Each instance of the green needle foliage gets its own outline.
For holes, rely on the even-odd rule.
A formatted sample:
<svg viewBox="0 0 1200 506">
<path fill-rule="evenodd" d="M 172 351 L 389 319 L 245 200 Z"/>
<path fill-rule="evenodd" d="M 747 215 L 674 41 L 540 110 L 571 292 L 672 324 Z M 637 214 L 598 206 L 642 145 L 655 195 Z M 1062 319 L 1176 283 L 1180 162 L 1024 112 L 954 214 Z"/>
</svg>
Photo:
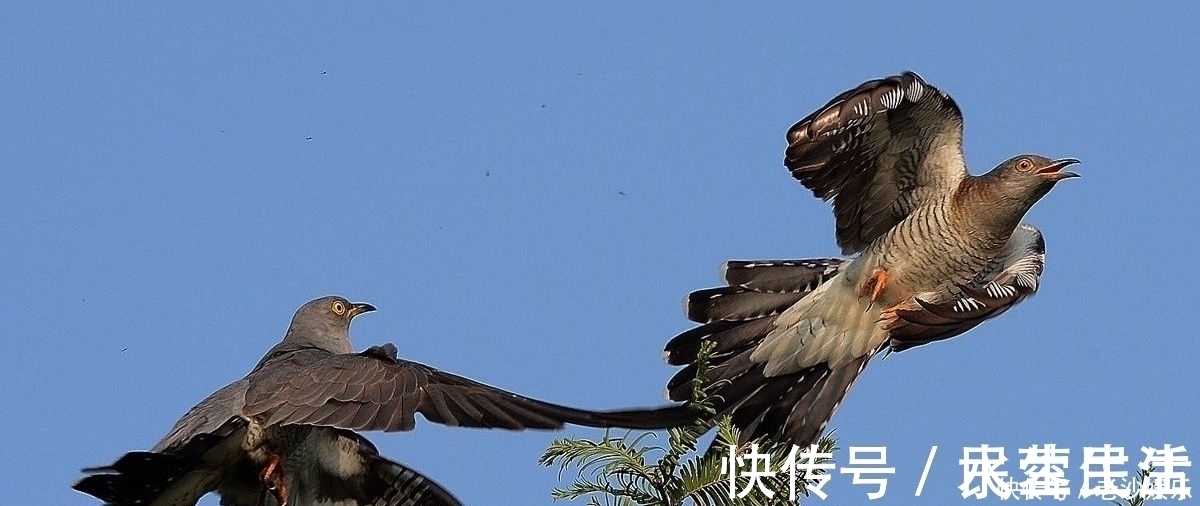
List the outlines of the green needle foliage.
<svg viewBox="0 0 1200 506">
<path fill-rule="evenodd" d="M 588 506 L 757 506 L 794 505 L 791 495 L 791 473 L 782 469 L 792 450 L 792 446 L 758 441 L 757 452 L 769 455 L 770 469 L 775 475 L 760 478 L 763 488 L 774 493 L 770 498 L 760 490 L 752 490 L 742 498 L 730 493 L 728 462 L 732 445 L 735 455 L 743 455 L 751 450 L 751 443 L 739 445 L 740 433 L 726 416 L 717 421 L 717 436 L 704 453 L 697 452 L 699 439 L 713 427 L 706 417 L 699 417 L 695 423 L 668 430 L 666 447 L 652 444 L 659 438 L 656 433 L 628 431 L 618 437 L 607 431 L 599 441 L 583 439 L 560 439 L 553 442 L 538 461 L 545 466 L 559 465 L 560 475 L 570 468 L 576 468 L 578 474 L 572 485 L 552 490 L 554 499 L 576 499 L 586 497 Z M 692 405 L 704 413 L 713 414 L 715 410 L 702 382 L 714 346 L 711 342 L 704 345 L 697 359 L 698 369 L 694 383 Z M 833 439 L 825 435 L 818 444 L 819 452 L 832 453 L 836 447 Z M 795 484 L 797 495 L 806 495 L 806 478 L 803 473 L 797 473 Z M 746 488 L 746 479 L 742 478 L 735 484 L 738 493 Z"/>
</svg>

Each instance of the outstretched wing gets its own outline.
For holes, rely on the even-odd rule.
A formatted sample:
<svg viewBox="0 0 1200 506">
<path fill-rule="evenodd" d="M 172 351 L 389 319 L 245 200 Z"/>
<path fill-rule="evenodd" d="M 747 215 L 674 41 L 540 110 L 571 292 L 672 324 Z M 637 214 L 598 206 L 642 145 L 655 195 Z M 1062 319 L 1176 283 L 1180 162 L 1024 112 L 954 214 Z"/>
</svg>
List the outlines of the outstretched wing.
<svg viewBox="0 0 1200 506">
<path fill-rule="evenodd" d="M 515 429 L 557 429 L 568 423 L 587 426 L 656 429 L 675 426 L 695 419 L 699 415 L 686 406 L 615 412 L 596 412 L 576 409 L 529 398 L 421 364 L 396 358 L 395 346 L 375 346 L 361 354 L 333 354 L 319 350 L 300 351 L 266 364 L 250 376 L 251 384 L 246 399 L 245 413 L 266 425 L 302 424 L 328 426 L 354 430 L 406 431 L 414 427 L 417 412 L 432 422 L 451 426 Z"/>
<path fill-rule="evenodd" d="M 858 252 L 898 223 L 915 207 L 938 193 L 948 191 L 967 175 L 962 155 L 962 118 L 960 110 L 949 96 L 925 82 L 915 73 L 908 73 L 867 82 L 836 97 L 825 106 L 797 123 L 788 130 L 785 164 L 794 177 L 821 199 L 833 201 L 838 243 L 845 255 Z"/>
<path fill-rule="evenodd" d="M 1045 260 L 1045 243 L 1039 229 L 1027 224 L 1022 224 L 1017 227 L 1002 251 L 996 257 L 988 268 L 977 276 L 969 285 L 946 285 L 935 291 L 918 294 L 885 313 L 885 329 L 889 331 L 891 351 L 897 352 L 958 335 L 1006 311 L 1037 291 Z"/>
</svg>

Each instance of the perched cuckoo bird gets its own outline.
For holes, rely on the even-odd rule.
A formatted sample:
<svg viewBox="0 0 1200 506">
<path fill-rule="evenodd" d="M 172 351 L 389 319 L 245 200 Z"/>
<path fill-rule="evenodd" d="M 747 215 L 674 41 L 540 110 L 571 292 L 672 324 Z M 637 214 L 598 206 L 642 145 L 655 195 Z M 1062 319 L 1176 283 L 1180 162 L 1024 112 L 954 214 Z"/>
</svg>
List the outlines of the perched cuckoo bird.
<svg viewBox="0 0 1200 506">
<path fill-rule="evenodd" d="M 687 317 L 701 325 L 676 336 L 665 347 L 668 364 L 685 366 L 668 383 L 668 396 L 674 400 L 689 400 L 696 371 L 695 359 L 702 343 L 711 339 L 717 344 L 705 380 L 719 399 L 718 415 L 729 414 L 745 439 L 764 437 L 805 446 L 815 441 L 853 382 L 874 355 L 887 350 L 896 352 L 958 335 L 1014 306 L 1037 290 L 1044 263 L 1044 241 L 1038 229 L 1020 222 L 1025 213 L 1061 180 L 1079 176 L 1062 169 L 1079 161 L 1023 154 L 1009 159 L 982 176 L 969 175 L 962 154 L 962 114 L 953 99 L 911 72 L 868 82 L 841 94 L 788 130 L 785 165 L 816 197 L 833 203 L 837 242 L 848 259 L 831 258 L 782 261 L 730 261 L 723 267 L 725 286 L 693 292 L 686 301 Z"/>
<path fill-rule="evenodd" d="M 517 430 L 562 428 L 565 423 L 596 427 L 663 428 L 696 420 L 696 414 L 686 406 L 607 412 L 586 411 L 535 400 L 397 357 L 395 347 L 389 343 L 355 354 L 348 336 L 352 318 L 376 308 L 332 295 L 306 303 L 296 313 L 282 341 L 269 350 L 249 375 L 215 392 L 186 413 L 150 451 L 128 453 L 109 466 L 88 469 L 74 488 L 114 505 L 178 506 L 195 504 L 205 493 L 218 492 L 223 506 L 300 505 L 456 506 L 460 504 L 447 490 L 417 472 L 379 455 L 374 445 L 354 431 L 411 431 L 417 412 L 432 422 L 453 426 Z"/>
</svg>

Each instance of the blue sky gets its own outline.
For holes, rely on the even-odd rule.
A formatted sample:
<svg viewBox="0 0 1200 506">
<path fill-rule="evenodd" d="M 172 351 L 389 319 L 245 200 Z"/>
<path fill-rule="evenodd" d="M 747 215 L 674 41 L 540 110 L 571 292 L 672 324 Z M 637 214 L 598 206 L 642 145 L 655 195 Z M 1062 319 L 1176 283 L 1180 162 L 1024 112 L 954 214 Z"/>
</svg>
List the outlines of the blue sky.
<svg viewBox="0 0 1200 506">
<path fill-rule="evenodd" d="M 0 7 L 3 185 L 0 329 L 7 350 L 0 357 L 0 441 L 7 450 L 0 504 L 96 504 L 69 489 L 80 467 L 106 463 L 127 450 L 150 447 L 195 401 L 244 374 L 280 338 L 296 306 L 332 292 L 379 307 L 351 329 L 357 348 L 393 341 L 405 357 L 544 399 L 592 408 L 658 404 L 672 370 L 659 357 L 666 339 L 689 327 L 679 307 L 687 291 L 716 285 L 718 265 L 726 259 L 799 258 L 836 255 L 830 209 L 791 179 L 781 163 L 785 129 L 836 94 L 863 81 L 912 68 L 953 96 L 964 110 L 966 158 L 976 174 L 1023 151 L 1080 158 L 1083 178 L 1061 184 L 1027 215 L 1047 235 L 1048 263 L 1040 294 L 1004 316 L 956 339 L 873 362 L 832 422 L 845 445 L 886 445 L 897 469 L 884 504 L 956 504 L 961 448 L 984 443 L 1006 447 L 1013 475 L 1018 448 L 1048 442 L 1071 448 L 1069 477 L 1078 493 L 1082 447 L 1112 443 L 1138 460 L 1141 446 L 1186 445 L 1194 461 L 1200 450 L 1195 316 L 1200 217 L 1197 149 L 1200 11 L 1185 3 L 1113 8 L 1080 3 L 801 5 L 709 6 L 665 3 L 629 8 L 544 2 L 509 6 L 178 5 L 44 4 Z M 467 504 L 549 504 L 557 473 L 535 464 L 553 437 L 601 435 L 591 429 L 528 433 L 451 429 L 425 423 L 412 433 L 370 435 L 384 454 L 413 466 L 450 488 Z M 865 502 L 865 492 L 839 473 L 828 488 L 831 505 Z M 941 446 L 922 498 L 912 497 L 930 445 Z"/>
</svg>

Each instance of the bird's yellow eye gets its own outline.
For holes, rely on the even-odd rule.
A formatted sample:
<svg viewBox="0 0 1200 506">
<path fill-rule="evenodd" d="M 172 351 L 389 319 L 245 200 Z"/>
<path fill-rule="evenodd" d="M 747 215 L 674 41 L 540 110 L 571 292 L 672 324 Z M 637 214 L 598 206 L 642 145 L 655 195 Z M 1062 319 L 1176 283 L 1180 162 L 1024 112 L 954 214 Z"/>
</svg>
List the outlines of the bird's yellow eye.
<svg viewBox="0 0 1200 506">
<path fill-rule="evenodd" d="M 344 315 L 346 311 L 346 304 L 342 301 L 334 301 L 331 305 L 331 309 L 335 314 L 340 315 Z"/>
<path fill-rule="evenodd" d="M 1026 158 L 1021 158 L 1017 163 L 1016 168 L 1022 172 L 1026 172 L 1032 169 L 1034 164 L 1030 159 Z"/>
</svg>

